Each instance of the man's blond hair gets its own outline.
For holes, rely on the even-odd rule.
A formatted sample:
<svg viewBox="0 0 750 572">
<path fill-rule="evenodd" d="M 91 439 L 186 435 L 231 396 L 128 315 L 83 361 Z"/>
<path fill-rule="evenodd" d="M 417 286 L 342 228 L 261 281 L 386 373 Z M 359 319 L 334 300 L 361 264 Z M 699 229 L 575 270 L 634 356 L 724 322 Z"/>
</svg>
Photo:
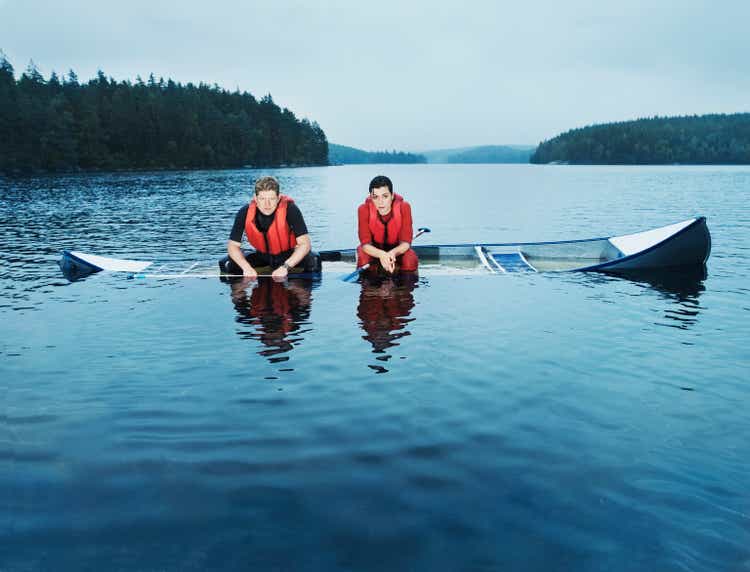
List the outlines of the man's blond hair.
<svg viewBox="0 0 750 572">
<path fill-rule="evenodd" d="M 267 176 L 258 179 L 255 184 L 255 193 L 256 195 L 263 191 L 274 191 L 279 195 L 280 187 L 278 181 L 273 177 Z"/>
</svg>

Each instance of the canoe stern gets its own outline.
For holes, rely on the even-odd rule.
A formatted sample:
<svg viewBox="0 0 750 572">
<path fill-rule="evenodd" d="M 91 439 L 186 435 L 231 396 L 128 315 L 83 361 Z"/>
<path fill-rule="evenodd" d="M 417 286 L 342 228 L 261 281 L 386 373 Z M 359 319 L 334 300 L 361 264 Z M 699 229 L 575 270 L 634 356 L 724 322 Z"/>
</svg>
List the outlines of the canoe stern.
<svg viewBox="0 0 750 572">
<path fill-rule="evenodd" d="M 622 257 L 584 270 L 598 270 L 610 272 L 616 272 L 687 266 L 700 266 L 705 264 L 711 252 L 711 239 L 705 217 L 699 217 L 670 235 L 644 249 Z"/>
</svg>

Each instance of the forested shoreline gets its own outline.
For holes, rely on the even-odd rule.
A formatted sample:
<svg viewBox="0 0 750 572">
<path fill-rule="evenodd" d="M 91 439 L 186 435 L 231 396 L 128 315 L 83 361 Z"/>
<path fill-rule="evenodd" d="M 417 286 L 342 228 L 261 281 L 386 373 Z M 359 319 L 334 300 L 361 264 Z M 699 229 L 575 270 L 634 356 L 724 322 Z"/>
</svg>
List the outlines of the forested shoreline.
<svg viewBox="0 0 750 572">
<path fill-rule="evenodd" d="M 700 116 L 656 117 L 630 121 L 589 126 L 571 130 L 541 143 L 529 161 L 538 164 L 555 162 L 573 164 L 750 164 L 750 113 L 732 114 L 713 114 Z"/>
<path fill-rule="evenodd" d="M 392 151 L 372 152 L 328 143 L 325 133 L 316 122 L 297 118 L 291 110 L 277 106 L 269 94 L 258 100 L 251 93 L 226 90 L 216 85 L 175 83 L 172 79 L 154 78 L 117 81 L 101 72 L 83 84 L 72 70 L 62 78 L 54 72 L 46 80 L 32 62 L 16 80 L 15 69 L 0 51 L 0 175 L 86 171 L 304 166 L 336 164 L 456 162 L 523 162 L 528 151 L 518 148 L 494 146 L 414 153 Z M 528 160 L 532 163 L 610 164 L 750 164 L 750 113 L 673 117 L 657 117 L 588 126 L 567 131 L 539 145 Z"/>
<path fill-rule="evenodd" d="M 95 78 L 81 84 L 72 69 L 63 79 L 54 72 L 46 80 L 33 63 L 16 80 L 13 65 L 0 53 L 0 173 L 11 174 L 107 170 L 303 166 L 328 164 L 328 142 L 325 134 L 317 123 L 297 118 L 291 110 L 277 106 L 269 95 L 258 100 L 248 92 L 230 92 L 217 86 L 184 84 L 151 76 L 144 82 L 140 77 L 134 82 L 113 80 L 100 71 Z"/>
</svg>

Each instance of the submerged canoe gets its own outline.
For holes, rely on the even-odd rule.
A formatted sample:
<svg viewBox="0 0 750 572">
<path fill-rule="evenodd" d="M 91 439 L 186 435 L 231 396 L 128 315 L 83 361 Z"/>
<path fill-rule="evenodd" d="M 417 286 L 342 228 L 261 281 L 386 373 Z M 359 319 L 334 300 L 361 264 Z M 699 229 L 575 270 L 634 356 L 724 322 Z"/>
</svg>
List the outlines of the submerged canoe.
<svg viewBox="0 0 750 572">
<path fill-rule="evenodd" d="M 431 245 L 412 245 L 420 260 L 420 270 L 424 264 L 461 265 L 473 262 L 491 273 L 524 272 L 596 271 L 617 273 L 687 266 L 703 266 L 710 255 L 711 241 L 705 217 L 699 217 L 655 229 L 626 235 L 578 240 L 547 242 Z M 355 262 L 356 249 L 321 252 L 324 262 L 337 260 Z"/>
<path fill-rule="evenodd" d="M 578 240 L 547 242 L 428 245 L 412 245 L 420 260 L 420 272 L 450 269 L 490 273 L 588 271 L 622 273 L 704 265 L 710 254 L 711 241 L 705 217 L 698 217 L 659 228 L 626 235 Z M 64 251 L 59 264 L 64 274 L 72 280 L 100 271 L 116 271 L 146 277 L 205 277 L 218 275 L 216 263 L 202 268 L 197 262 L 187 268 L 162 265 L 152 274 L 142 274 L 145 270 L 154 268 L 154 262 L 112 258 L 75 251 Z M 324 272 L 350 272 L 356 265 L 356 249 L 320 251 Z"/>
</svg>

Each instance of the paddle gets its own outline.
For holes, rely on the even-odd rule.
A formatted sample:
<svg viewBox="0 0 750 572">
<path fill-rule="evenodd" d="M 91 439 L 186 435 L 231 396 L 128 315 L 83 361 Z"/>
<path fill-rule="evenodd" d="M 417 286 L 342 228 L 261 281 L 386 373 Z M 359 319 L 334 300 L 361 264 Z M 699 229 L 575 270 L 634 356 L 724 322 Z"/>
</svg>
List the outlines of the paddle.
<svg viewBox="0 0 750 572">
<path fill-rule="evenodd" d="M 346 282 L 350 282 L 354 279 L 359 276 L 360 272 L 367 269 L 370 265 L 370 262 L 362 266 L 357 268 L 351 273 L 342 278 L 342 281 Z M 431 229 L 426 227 L 422 227 L 418 229 L 418 231 L 413 237 L 412 241 L 416 239 L 423 234 L 431 232 Z"/>
</svg>

